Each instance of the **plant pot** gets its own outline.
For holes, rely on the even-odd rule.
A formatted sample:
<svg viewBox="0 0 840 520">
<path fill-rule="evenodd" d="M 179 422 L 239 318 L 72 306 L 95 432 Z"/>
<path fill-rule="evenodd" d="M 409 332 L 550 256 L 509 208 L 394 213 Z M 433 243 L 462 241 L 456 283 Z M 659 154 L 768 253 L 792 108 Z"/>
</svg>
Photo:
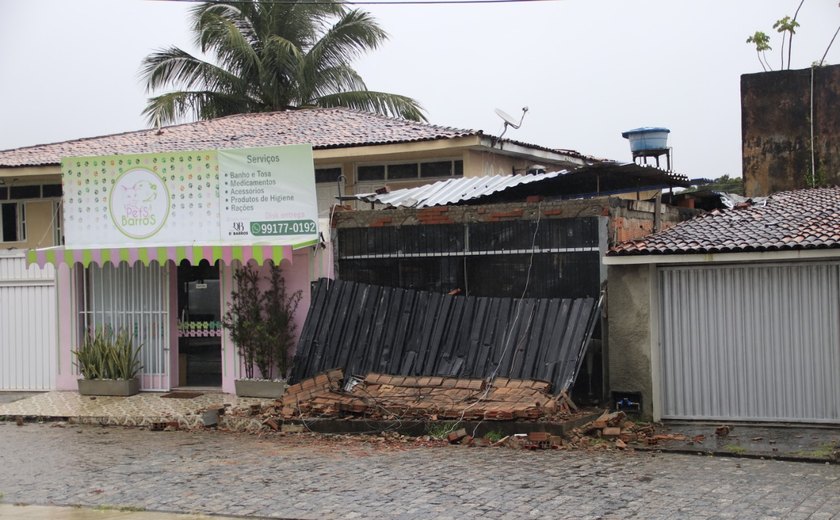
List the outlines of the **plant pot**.
<svg viewBox="0 0 840 520">
<path fill-rule="evenodd" d="M 261 380 L 244 379 L 240 380 L 235 380 L 235 389 L 237 397 L 251 397 L 276 399 L 282 397 L 287 386 L 286 381 Z"/>
<path fill-rule="evenodd" d="M 80 395 L 117 396 L 130 396 L 139 393 L 140 389 L 140 382 L 138 378 L 123 380 L 99 379 L 78 379 L 78 388 Z"/>
</svg>

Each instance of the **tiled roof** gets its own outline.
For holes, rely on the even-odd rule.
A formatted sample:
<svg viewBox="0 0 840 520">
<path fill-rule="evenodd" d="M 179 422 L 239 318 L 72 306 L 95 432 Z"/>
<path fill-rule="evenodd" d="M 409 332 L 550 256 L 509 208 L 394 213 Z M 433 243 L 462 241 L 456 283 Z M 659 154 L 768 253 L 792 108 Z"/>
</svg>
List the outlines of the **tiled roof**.
<svg viewBox="0 0 840 520">
<path fill-rule="evenodd" d="M 335 148 L 458 138 L 465 136 L 482 135 L 481 131 L 460 129 L 396 119 L 370 113 L 341 108 L 313 108 L 277 112 L 234 115 L 211 120 L 164 127 L 161 134 L 155 129 L 150 129 L 0 151 L 0 167 L 58 165 L 63 157 L 165 152 L 170 151 L 239 148 L 311 143 L 315 149 Z"/>
<path fill-rule="evenodd" d="M 684 222 L 668 230 L 650 235 L 642 239 L 621 243 L 611 249 L 608 255 L 643 255 L 778 251 L 826 248 L 840 248 L 840 187 L 797 190 L 777 193 L 767 198 L 765 204 L 740 205 L 732 209 L 714 211 Z"/>
</svg>

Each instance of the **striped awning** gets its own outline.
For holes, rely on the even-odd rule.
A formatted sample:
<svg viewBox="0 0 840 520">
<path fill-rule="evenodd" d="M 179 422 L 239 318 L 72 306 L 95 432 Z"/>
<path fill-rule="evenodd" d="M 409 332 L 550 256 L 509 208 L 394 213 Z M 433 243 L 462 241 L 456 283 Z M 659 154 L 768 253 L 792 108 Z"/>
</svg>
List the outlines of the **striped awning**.
<svg viewBox="0 0 840 520">
<path fill-rule="evenodd" d="M 317 240 L 292 246 L 286 245 L 229 245 L 160 246 L 119 248 L 97 248 L 69 249 L 63 246 L 32 250 L 27 251 L 27 262 L 42 267 L 47 264 L 60 265 L 60 264 L 73 265 L 77 263 L 85 267 L 92 263 L 101 266 L 108 262 L 116 265 L 124 261 L 131 265 L 140 262 L 146 266 L 154 260 L 161 264 L 171 260 L 178 264 L 185 260 L 196 266 L 201 260 L 206 260 L 211 264 L 218 260 L 229 266 L 234 261 L 246 262 L 252 260 L 260 264 L 270 259 L 277 265 L 284 259 L 292 261 L 293 249 L 299 249 L 317 244 Z"/>
</svg>

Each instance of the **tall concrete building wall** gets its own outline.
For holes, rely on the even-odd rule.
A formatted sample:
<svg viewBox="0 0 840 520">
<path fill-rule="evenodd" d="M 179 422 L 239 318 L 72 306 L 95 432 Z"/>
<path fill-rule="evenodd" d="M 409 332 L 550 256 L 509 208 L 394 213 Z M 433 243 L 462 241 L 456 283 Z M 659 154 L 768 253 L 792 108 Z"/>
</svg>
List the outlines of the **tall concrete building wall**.
<svg viewBox="0 0 840 520">
<path fill-rule="evenodd" d="M 816 186 L 840 184 L 840 65 L 741 75 L 743 173 L 746 196 L 765 196 L 778 191 Z M 812 148 L 815 167 L 812 172 Z M 812 112 L 813 116 L 813 141 L 812 136 Z"/>
</svg>

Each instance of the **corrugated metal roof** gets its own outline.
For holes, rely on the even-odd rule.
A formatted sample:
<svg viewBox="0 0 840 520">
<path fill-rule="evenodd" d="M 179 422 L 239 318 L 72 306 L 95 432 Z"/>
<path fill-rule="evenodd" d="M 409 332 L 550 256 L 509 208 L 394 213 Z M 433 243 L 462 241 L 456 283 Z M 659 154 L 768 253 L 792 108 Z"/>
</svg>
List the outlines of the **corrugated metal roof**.
<svg viewBox="0 0 840 520">
<path fill-rule="evenodd" d="M 539 194 L 560 197 L 606 195 L 612 193 L 634 192 L 643 189 L 658 189 L 677 186 L 688 187 L 687 177 L 682 175 L 632 163 L 600 162 L 574 169 L 530 175 L 525 174 L 456 178 L 418 187 L 402 189 L 382 194 L 369 193 L 350 196 L 358 200 L 396 207 L 421 208 L 453 204 L 483 198 L 493 198 L 492 195 L 503 192 L 513 197 L 529 195 L 525 192 L 533 189 L 524 185 L 540 183 Z"/>
<path fill-rule="evenodd" d="M 515 175 L 500 175 L 477 177 L 454 178 L 414 188 L 399 189 L 393 192 L 381 194 L 358 194 L 355 198 L 366 202 L 383 204 L 395 207 L 403 207 L 422 208 L 461 202 L 482 197 L 517 186 L 556 177 L 564 173 L 565 171 L 528 175 L 523 174 Z"/>
</svg>

